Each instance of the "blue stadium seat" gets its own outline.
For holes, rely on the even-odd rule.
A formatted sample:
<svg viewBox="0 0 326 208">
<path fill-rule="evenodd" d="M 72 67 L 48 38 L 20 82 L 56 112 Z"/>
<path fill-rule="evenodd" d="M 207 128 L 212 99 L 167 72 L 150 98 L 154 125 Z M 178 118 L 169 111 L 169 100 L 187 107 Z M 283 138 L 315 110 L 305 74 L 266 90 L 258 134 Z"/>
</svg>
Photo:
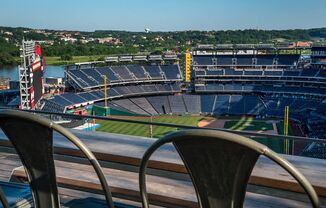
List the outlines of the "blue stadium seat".
<svg viewBox="0 0 326 208">
<path fill-rule="evenodd" d="M 206 113 L 212 113 L 215 99 L 215 95 L 201 95 L 201 112 Z"/>
<path fill-rule="evenodd" d="M 151 115 L 158 115 L 158 113 L 149 102 L 145 97 L 140 97 L 138 98 L 134 98 L 130 99 L 130 100 L 143 110 L 146 112 Z"/>
<path fill-rule="evenodd" d="M 83 93 L 79 93 L 78 95 L 84 99 L 88 101 L 92 101 L 98 99 L 98 97 L 93 95 L 94 94 L 88 93 L 90 92 L 87 92 Z"/>
<path fill-rule="evenodd" d="M 148 73 L 152 79 L 162 79 L 162 72 L 158 66 L 151 66 L 147 65 L 149 66 L 144 66 L 145 71 L 148 72 Z"/>
<path fill-rule="evenodd" d="M 165 74 L 166 79 L 171 80 L 180 80 L 182 78 L 181 73 L 179 69 L 179 66 L 177 65 L 161 65 L 160 67 Z"/>
<path fill-rule="evenodd" d="M 207 84 L 206 86 L 206 90 L 209 91 L 213 91 L 217 92 L 220 91 L 224 91 L 224 85 L 222 84 Z"/>
<path fill-rule="evenodd" d="M 114 90 L 120 94 L 121 95 L 125 95 L 132 94 L 132 92 L 130 92 L 130 91 L 127 87 L 123 86 L 116 86 L 118 87 L 114 87 Z"/>
<path fill-rule="evenodd" d="M 320 69 L 319 74 L 318 72 L 318 77 L 326 78 L 326 69 Z"/>
<path fill-rule="evenodd" d="M 45 102 L 42 108 L 42 111 L 50 112 L 63 113 L 64 113 L 65 109 L 65 106 L 50 100 L 45 100 Z"/>
<path fill-rule="evenodd" d="M 95 69 L 99 74 L 103 76 L 104 75 L 106 76 L 109 82 L 114 82 L 121 81 L 121 79 L 115 75 L 115 73 L 110 69 L 112 68 L 107 67 L 103 67 L 101 68 L 97 68 Z"/>
<path fill-rule="evenodd" d="M 284 71 L 278 70 L 265 70 L 264 72 L 264 76 L 282 76 L 283 72 Z"/>
<path fill-rule="evenodd" d="M 67 79 L 68 77 L 67 81 L 69 81 L 75 83 L 75 85 L 76 85 L 83 89 L 86 88 L 90 87 L 88 83 L 79 77 L 77 76 L 78 75 L 69 71 L 67 71 Z"/>
<path fill-rule="evenodd" d="M 157 96 L 153 97 L 147 97 L 147 99 L 158 113 L 161 114 L 170 114 L 171 112 L 171 110 L 169 102 L 167 96 Z"/>
<path fill-rule="evenodd" d="M 225 75 L 237 75 L 242 76 L 243 74 L 243 70 L 228 69 L 225 69 Z"/>
<path fill-rule="evenodd" d="M 264 106 L 263 105 L 260 101 L 260 99 L 256 96 L 252 96 L 248 95 L 243 97 L 244 101 L 244 113 L 250 115 L 258 115 L 264 110 Z"/>
<path fill-rule="evenodd" d="M 74 75 L 76 77 L 83 80 L 83 81 L 87 83 L 88 87 L 91 87 L 99 85 L 99 83 L 94 80 L 89 78 L 86 74 L 79 69 L 72 69 L 74 70 L 69 70 L 68 73 L 70 73 Z"/>
<path fill-rule="evenodd" d="M 110 67 L 111 69 L 114 73 L 119 75 L 123 80 L 127 81 L 134 80 L 134 76 L 133 78 L 132 75 L 129 70 L 128 70 L 126 66 L 112 66 Z"/>
<path fill-rule="evenodd" d="M 182 114 L 186 113 L 186 109 L 185 104 L 182 98 L 182 96 L 168 96 L 169 103 L 171 108 L 172 113 L 175 114 Z"/>
<path fill-rule="evenodd" d="M 136 78 L 137 76 L 137 79 L 148 79 L 142 66 L 137 65 L 133 65 L 131 66 L 127 66 L 127 67 L 131 73 L 133 73 Z"/>
<path fill-rule="evenodd" d="M 156 92 L 157 91 L 157 87 L 156 89 L 155 85 L 143 85 L 142 88 L 144 91 L 144 92 L 148 92 L 146 93 L 151 92 Z"/>
<path fill-rule="evenodd" d="M 249 66 L 253 65 L 253 55 L 238 55 L 237 57 L 236 55 L 237 61 L 237 65 L 244 66 Z"/>
<path fill-rule="evenodd" d="M 113 103 L 121 107 L 129 110 L 130 111 L 136 113 L 134 114 L 145 115 L 149 115 L 149 113 L 148 113 L 139 107 L 131 101 L 128 99 L 118 99 L 120 100 L 116 100 L 110 101 Z"/>
<path fill-rule="evenodd" d="M 262 76 L 263 72 L 262 70 L 244 70 L 244 75 L 249 76 Z"/>
<path fill-rule="evenodd" d="M 279 54 L 278 56 L 277 54 L 278 64 L 279 65 L 283 65 L 292 66 L 297 64 L 299 60 L 300 56 L 300 54 Z"/>
<path fill-rule="evenodd" d="M 195 76 L 206 76 L 206 70 L 200 70 L 196 69 L 198 70 L 194 70 L 195 74 Z"/>
<path fill-rule="evenodd" d="M 79 104 L 87 102 L 88 100 L 83 99 L 82 97 L 75 93 L 63 93 L 65 94 L 61 94 L 60 96 L 65 99 L 69 101 L 74 104 Z"/>
<path fill-rule="evenodd" d="M 142 94 L 144 91 L 142 87 L 141 89 L 141 87 L 137 85 L 132 85 L 134 86 L 126 86 L 126 89 L 127 87 L 129 91 L 133 94 Z"/>
<path fill-rule="evenodd" d="M 224 75 L 224 70 L 222 69 L 207 69 L 206 73 L 208 77 L 209 76 L 219 76 Z"/>
<path fill-rule="evenodd" d="M 275 57 L 276 59 L 276 56 L 274 55 L 256 55 L 257 61 L 257 65 L 262 65 L 264 66 L 273 65 L 273 61 Z"/>
<path fill-rule="evenodd" d="M 200 112 L 200 104 L 201 106 L 200 100 L 200 96 L 198 95 L 183 95 L 183 99 L 186 107 L 186 109 L 188 113 L 192 113 L 196 114 L 196 113 Z"/>
<path fill-rule="evenodd" d="M 51 100 L 52 101 L 59 104 L 59 105 L 64 106 L 68 106 L 73 105 L 73 103 L 59 95 L 54 96 Z"/>
<path fill-rule="evenodd" d="M 246 112 L 245 111 L 244 103 L 245 105 L 244 96 L 240 95 L 232 95 L 231 97 L 229 110 L 229 114 L 236 115 L 242 115 Z"/>
<path fill-rule="evenodd" d="M 171 84 L 172 91 L 175 92 L 181 92 L 181 88 L 179 84 L 177 83 L 173 83 L 175 84 Z"/>
<path fill-rule="evenodd" d="M 233 55 L 219 55 L 217 56 L 216 57 L 216 65 L 223 66 L 228 66 L 232 65 L 232 59 L 234 58 Z"/>
<path fill-rule="evenodd" d="M 97 82 L 99 86 L 100 85 L 103 85 L 104 83 L 104 79 L 103 77 L 99 72 L 92 68 L 88 68 L 90 69 L 80 69 L 83 73 L 87 75 L 89 79 L 90 79 Z"/>
<path fill-rule="evenodd" d="M 213 113 L 213 114 L 218 115 L 224 114 L 228 114 L 229 110 L 229 106 L 230 102 L 229 104 L 230 95 L 217 95 L 214 102 Z"/>
<path fill-rule="evenodd" d="M 300 75 L 300 71 L 286 70 L 283 72 L 283 76 L 299 76 Z"/>
<path fill-rule="evenodd" d="M 193 58 L 194 63 L 197 63 L 194 65 L 212 65 L 213 63 L 212 64 L 212 59 L 213 57 L 209 55 L 194 55 Z"/>
</svg>

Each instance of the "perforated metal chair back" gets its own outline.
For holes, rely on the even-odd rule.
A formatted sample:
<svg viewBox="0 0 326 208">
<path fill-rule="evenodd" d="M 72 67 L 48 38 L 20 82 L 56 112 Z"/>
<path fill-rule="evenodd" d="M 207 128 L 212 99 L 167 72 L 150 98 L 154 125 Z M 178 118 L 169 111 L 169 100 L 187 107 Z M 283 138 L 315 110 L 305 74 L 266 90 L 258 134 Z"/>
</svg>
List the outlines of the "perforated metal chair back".
<svg viewBox="0 0 326 208">
<path fill-rule="evenodd" d="M 93 166 L 99 178 L 108 203 L 108 207 L 113 207 L 111 194 L 103 173 L 98 162 L 95 157 L 87 147 L 76 137 L 67 130 L 45 118 L 21 111 L 8 110 L 0 111 L 0 126 L 14 147 L 24 166 L 30 185 L 33 196 L 34 204 L 36 208 L 46 208 L 51 207 L 55 208 L 60 207 L 56 178 L 53 154 L 53 130 L 57 131 L 77 146 L 85 155 Z"/>
<path fill-rule="evenodd" d="M 161 146 L 167 143 L 172 142 L 184 163 L 194 185 L 200 207 L 206 208 L 233 207 L 242 207 L 244 202 L 247 184 L 253 168 L 260 155 L 265 155 L 279 164 L 298 180 L 308 194 L 314 207 L 317 207 L 319 203 L 318 197 L 311 185 L 298 170 L 271 150 L 265 146 L 247 138 L 241 136 L 220 131 L 200 130 L 187 130 L 173 133 L 157 141 L 148 149 L 144 155 L 141 163 L 139 176 L 141 196 L 143 203 L 143 207 L 147 208 L 149 205 L 146 189 L 145 171 L 147 166 L 148 161 L 153 152 Z"/>
<path fill-rule="evenodd" d="M 257 152 L 242 146 L 234 146 L 231 142 L 223 140 L 217 140 L 213 138 L 189 138 L 182 140 L 174 140 L 174 146 L 176 147 L 184 162 L 196 188 L 202 207 L 231 207 L 231 203 L 235 207 L 240 207 L 243 203 L 246 190 L 246 185 L 252 170 L 259 156 Z"/>
</svg>

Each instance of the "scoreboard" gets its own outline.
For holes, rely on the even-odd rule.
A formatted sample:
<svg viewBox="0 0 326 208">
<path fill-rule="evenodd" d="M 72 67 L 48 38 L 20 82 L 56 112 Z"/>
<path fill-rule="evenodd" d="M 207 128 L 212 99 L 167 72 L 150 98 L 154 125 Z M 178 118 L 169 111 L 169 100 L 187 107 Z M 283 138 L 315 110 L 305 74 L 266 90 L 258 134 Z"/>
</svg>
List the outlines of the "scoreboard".
<svg viewBox="0 0 326 208">
<path fill-rule="evenodd" d="M 30 68 L 30 104 L 31 108 L 34 108 L 36 104 L 42 97 L 44 93 L 44 68 L 43 59 L 37 59 L 32 65 Z"/>
<path fill-rule="evenodd" d="M 33 42 L 29 41 L 30 42 L 23 42 L 22 54 L 23 58 L 22 66 L 20 69 L 20 83 L 21 103 L 20 108 L 25 109 L 34 109 L 37 107 L 37 103 L 41 100 L 44 94 L 44 74 L 45 70 L 44 63 L 42 56 L 41 47 Z"/>
</svg>

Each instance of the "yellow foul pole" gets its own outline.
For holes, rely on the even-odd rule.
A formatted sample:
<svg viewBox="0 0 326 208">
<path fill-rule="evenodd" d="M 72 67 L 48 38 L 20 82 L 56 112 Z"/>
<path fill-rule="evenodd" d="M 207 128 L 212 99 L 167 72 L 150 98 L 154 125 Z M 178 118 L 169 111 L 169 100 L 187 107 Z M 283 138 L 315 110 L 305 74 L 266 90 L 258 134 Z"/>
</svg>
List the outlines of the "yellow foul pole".
<svg viewBox="0 0 326 208">
<path fill-rule="evenodd" d="M 287 136 L 288 136 L 289 122 L 289 106 L 285 106 L 284 117 L 284 135 Z M 290 140 L 286 139 L 284 145 L 285 154 L 289 154 L 289 141 Z"/>
<path fill-rule="evenodd" d="M 108 106 L 107 103 L 108 105 L 107 100 L 107 80 L 106 75 L 103 75 L 104 81 L 104 94 L 105 108 L 106 110 L 108 107 Z"/>
</svg>

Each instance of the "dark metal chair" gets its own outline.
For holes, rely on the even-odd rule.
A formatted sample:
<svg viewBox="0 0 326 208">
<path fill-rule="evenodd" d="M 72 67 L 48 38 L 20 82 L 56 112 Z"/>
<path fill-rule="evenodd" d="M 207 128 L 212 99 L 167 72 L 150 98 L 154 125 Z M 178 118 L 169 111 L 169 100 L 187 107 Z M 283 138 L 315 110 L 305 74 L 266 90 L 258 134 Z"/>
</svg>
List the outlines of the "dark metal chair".
<svg viewBox="0 0 326 208">
<path fill-rule="evenodd" d="M 264 155 L 274 161 L 282 167 L 296 179 L 308 195 L 314 208 L 319 206 L 319 199 L 313 187 L 303 175 L 292 165 L 286 160 L 282 158 L 276 153 L 263 145 L 250 139 L 238 135 L 220 131 L 204 130 L 186 130 L 170 134 L 161 139 L 157 140 L 145 153 L 142 159 L 139 172 L 139 181 L 142 203 L 144 208 L 149 208 L 149 203 L 146 188 L 146 169 L 150 156 L 162 145 L 172 142 L 182 159 L 196 190 L 199 206 L 205 208 L 232 207 L 243 207 L 247 184 L 253 168 L 259 156 Z"/>
<path fill-rule="evenodd" d="M 9 204 L 7 200 L 1 187 L 0 188 L 0 201 L 2 205 L 4 208 L 8 208 L 9 206 Z"/>
<path fill-rule="evenodd" d="M 50 207 L 55 208 L 60 207 L 56 178 L 53 154 L 53 131 L 56 131 L 64 136 L 83 152 L 94 168 L 97 174 L 101 184 L 107 201 L 108 207 L 113 207 L 112 197 L 106 180 L 99 163 L 90 150 L 74 135 L 64 128 L 45 118 L 26 112 L 11 110 L 2 110 L 0 113 L 0 126 L 11 142 L 20 158 L 25 168 L 30 185 L 33 197 L 34 205 L 37 208 L 46 208 Z M 6 199 L 0 191 L 0 198 L 6 208 Z"/>
<path fill-rule="evenodd" d="M 15 208 L 21 207 L 28 208 L 33 206 L 33 202 L 32 195 L 31 193 L 29 184 L 21 183 L 10 182 L 4 181 L 0 181 L 0 189 L 2 189 L 2 193 L 0 193 L 2 198 L 2 205 L 0 202 L 0 208 L 7 207 L 17 207 Z"/>
</svg>

